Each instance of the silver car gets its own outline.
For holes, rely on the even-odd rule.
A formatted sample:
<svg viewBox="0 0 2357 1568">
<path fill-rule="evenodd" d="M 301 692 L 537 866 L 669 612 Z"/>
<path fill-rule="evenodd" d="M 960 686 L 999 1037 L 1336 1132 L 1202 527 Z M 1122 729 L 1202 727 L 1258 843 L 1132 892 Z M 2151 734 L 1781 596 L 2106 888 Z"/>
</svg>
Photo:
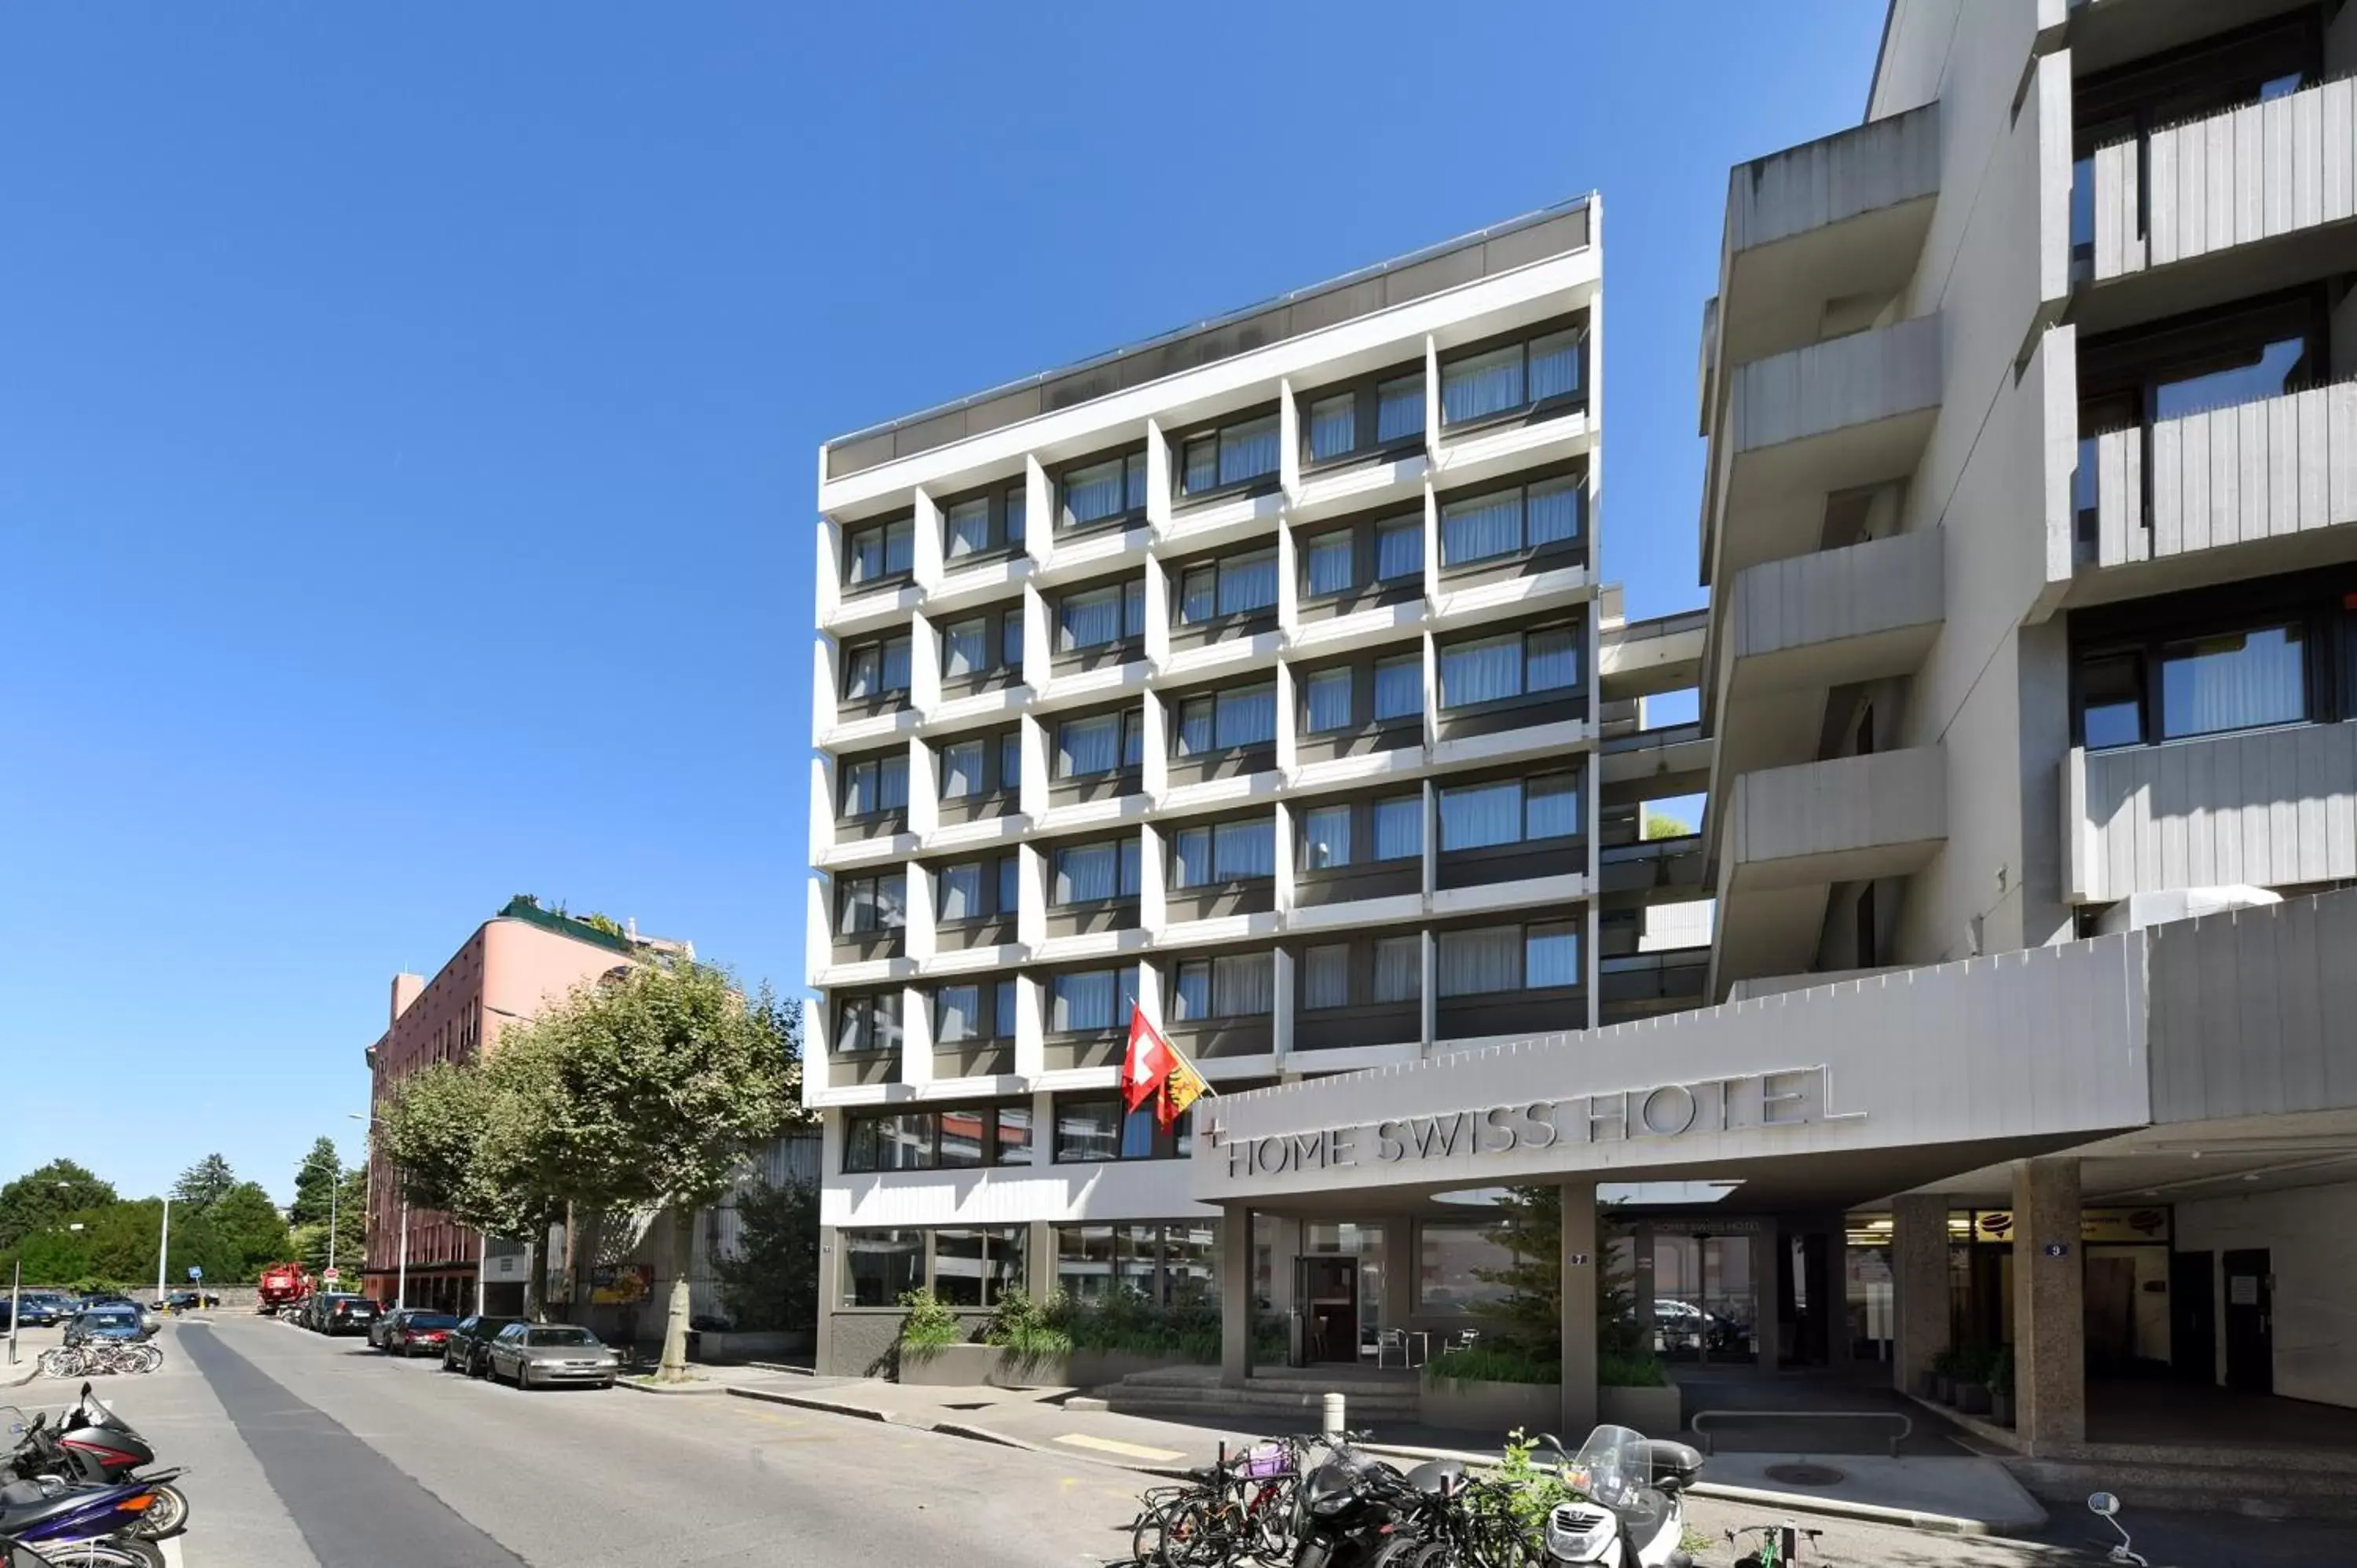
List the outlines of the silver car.
<svg viewBox="0 0 2357 1568">
<path fill-rule="evenodd" d="M 505 1377 L 522 1388 L 564 1384 L 588 1384 L 612 1389 L 619 1370 L 620 1355 L 586 1328 L 566 1325 L 517 1323 L 507 1326 L 490 1341 L 487 1355 L 489 1374 L 494 1382 Z"/>
</svg>

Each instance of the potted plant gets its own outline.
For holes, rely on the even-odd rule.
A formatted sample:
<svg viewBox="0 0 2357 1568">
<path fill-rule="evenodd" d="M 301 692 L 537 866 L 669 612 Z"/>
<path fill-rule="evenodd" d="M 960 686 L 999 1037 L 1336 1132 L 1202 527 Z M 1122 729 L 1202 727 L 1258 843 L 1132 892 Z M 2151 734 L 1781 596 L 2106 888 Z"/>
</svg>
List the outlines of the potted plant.
<svg viewBox="0 0 2357 1568">
<path fill-rule="evenodd" d="M 2012 1348 L 2008 1345 L 1996 1355 L 1988 1380 L 1991 1418 L 1998 1424 L 2011 1426 L 2014 1422 L 2015 1359 Z"/>
<path fill-rule="evenodd" d="M 1933 1359 L 1932 1368 L 1932 1400 L 1946 1406 L 1955 1402 L 1955 1387 L 1963 1353 L 1959 1347 L 1950 1346 L 1941 1350 Z"/>
<path fill-rule="evenodd" d="M 1973 1346 L 1964 1349 L 1956 1373 L 1955 1407 L 1964 1413 L 1985 1414 L 1990 1411 L 1990 1393 L 1988 1383 L 1994 1368 L 1995 1353 L 1985 1346 Z"/>
</svg>

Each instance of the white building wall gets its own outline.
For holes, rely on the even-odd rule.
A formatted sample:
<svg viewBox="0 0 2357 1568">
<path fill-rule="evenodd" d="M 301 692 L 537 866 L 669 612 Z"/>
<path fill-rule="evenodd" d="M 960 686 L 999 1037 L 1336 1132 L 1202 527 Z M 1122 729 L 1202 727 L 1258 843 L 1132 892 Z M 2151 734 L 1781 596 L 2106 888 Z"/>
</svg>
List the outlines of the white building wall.
<svg viewBox="0 0 2357 1568">
<path fill-rule="evenodd" d="M 2224 1251 L 2239 1249 L 2268 1248 L 2273 1279 L 2274 1388 L 2278 1394 L 2330 1404 L 2357 1406 L 2357 1251 L 2335 1240 L 2357 1235 L 2357 1182 L 2179 1203 L 2176 1208 L 2175 1249 L 2181 1251 L 2211 1251 L 2219 1255 L 2213 1273 L 2218 1341 L 2215 1363 L 2222 1383 L 2225 1368 Z"/>
</svg>

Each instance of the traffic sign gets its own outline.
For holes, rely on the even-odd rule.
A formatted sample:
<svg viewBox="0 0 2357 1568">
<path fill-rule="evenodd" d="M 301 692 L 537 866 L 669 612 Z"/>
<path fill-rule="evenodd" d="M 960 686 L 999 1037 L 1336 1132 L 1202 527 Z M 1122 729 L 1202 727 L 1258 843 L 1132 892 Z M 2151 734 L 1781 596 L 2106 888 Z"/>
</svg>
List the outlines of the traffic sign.
<svg viewBox="0 0 2357 1568">
<path fill-rule="evenodd" d="M 321 1277 L 323 1283 L 333 1285 L 340 1281 L 340 1271 L 334 1267 L 328 1267 L 323 1271 Z"/>
<path fill-rule="evenodd" d="M 200 1266 L 189 1265 L 187 1271 L 187 1275 L 189 1281 L 194 1282 L 200 1281 L 202 1277 L 202 1270 Z"/>
</svg>

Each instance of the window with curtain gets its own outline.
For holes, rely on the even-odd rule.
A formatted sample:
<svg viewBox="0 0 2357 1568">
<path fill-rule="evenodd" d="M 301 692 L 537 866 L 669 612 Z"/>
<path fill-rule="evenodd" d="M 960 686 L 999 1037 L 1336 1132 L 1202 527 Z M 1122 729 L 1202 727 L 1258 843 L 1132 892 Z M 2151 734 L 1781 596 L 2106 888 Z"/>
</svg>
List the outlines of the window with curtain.
<svg viewBox="0 0 2357 1568">
<path fill-rule="evenodd" d="M 1376 575 L 1380 581 L 1392 582 L 1421 576 L 1424 567 L 1424 522 L 1421 516 L 1381 524 L 1377 528 Z"/>
<path fill-rule="evenodd" d="M 1139 889 L 1139 843 L 1134 835 L 1116 840 L 1060 847 L 1054 852 L 1053 902 L 1061 905 L 1137 896 Z"/>
<path fill-rule="evenodd" d="M 1118 771 L 1123 765 L 1124 727 L 1121 714 L 1103 714 L 1064 722 L 1058 726 L 1058 777 L 1067 779 L 1102 775 Z"/>
<path fill-rule="evenodd" d="M 980 863 L 965 863 L 941 867 L 936 875 L 936 896 L 939 921 L 951 923 L 978 919 L 985 914 L 982 902 L 983 868 Z"/>
<path fill-rule="evenodd" d="M 1533 403 L 1577 393 L 1581 389 L 1581 331 L 1574 328 L 1531 339 L 1528 347 L 1527 392 Z"/>
<path fill-rule="evenodd" d="M 1444 646 L 1438 652 L 1442 706 L 1445 710 L 1520 696 L 1523 691 L 1523 639 L 1518 635 L 1509 635 Z"/>
<path fill-rule="evenodd" d="M 1011 670 L 1019 671 L 1023 664 L 1023 617 L 1020 608 L 1006 611 L 1000 623 L 1000 662 Z"/>
<path fill-rule="evenodd" d="M 1372 711 L 1377 723 L 1421 715 L 1424 710 L 1424 660 L 1420 652 L 1378 660 L 1373 668 Z"/>
<path fill-rule="evenodd" d="M 1302 1007 L 1306 1010 L 1332 1009 L 1349 1004 L 1349 948 L 1345 945 L 1329 945 L 1309 948 L 1303 954 L 1301 968 Z"/>
<path fill-rule="evenodd" d="M 985 751 L 982 741 L 974 740 L 947 744 L 941 747 L 941 799 L 954 800 L 981 796 L 986 789 L 985 768 Z"/>
<path fill-rule="evenodd" d="M 994 990 L 995 1036 L 1011 1040 L 1017 1033 L 1017 989 L 1016 981 L 1010 979 L 996 981 Z M 1028 1148 L 1029 1123 L 1027 1111 L 1022 1113 L 1022 1135 L 1024 1144 Z M 1006 1113 L 1002 1112 L 1002 1124 Z"/>
<path fill-rule="evenodd" d="M 907 804 L 908 757 L 904 752 L 885 757 L 868 758 L 842 765 L 843 817 L 858 817 L 902 808 Z"/>
<path fill-rule="evenodd" d="M 1116 970 L 1103 970 L 1057 975 L 1050 983 L 1048 1029 L 1060 1033 L 1108 1030 L 1127 1026 L 1136 993 L 1136 972 L 1133 966 Z"/>
<path fill-rule="evenodd" d="M 1381 382 L 1377 390 L 1378 405 L 1376 440 L 1383 446 L 1424 435 L 1426 412 L 1424 376 L 1419 372 Z"/>
<path fill-rule="evenodd" d="M 949 680 L 970 679 L 983 674 L 988 668 L 987 620 L 984 618 L 973 618 L 949 624 L 942 633 L 942 675 Z"/>
<path fill-rule="evenodd" d="M 1007 792 L 1020 789 L 1022 772 L 1022 741 L 1019 730 L 1003 735 L 999 739 L 997 788 Z"/>
<path fill-rule="evenodd" d="M 1190 961 L 1173 965 L 1171 998 L 1171 1022 L 1178 1024 L 1199 1022 L 1212 1015 L 1211 966 L 1209 961 Z"/>
<path fill-rule="evenodd" d="M 1578 680 L 1578 639 L 1576 631 L 1568 628 L 1553 628 L 1524 633 L 1525 691 L 1534 692 L 1555 690 L 1576 685 Z"/>
<path fill-rule="evenodd" d="M 1356 445 L 1356 396 L 1348 392 L 1312 403 L 1307 421 L 1309 455 L 1313 462 L 1348 454 Z"/>
<path fill-rule="evenodd" d="M 1004 493 L 1004 532 L 1006 543 L 1019 545 L 1026 540 L 1028 503 L 1028 488 L 1018 483 Z"/>
<path fill-rule="evenodd" d="M 1510 926 L 1439 933 L 1437 940 L 1438 993 L 1443 997 L 1504 993 L 1522 989 L 1523 934 L 1521 927 Z"/>
<path fill-rule="evenodd" d="M 1203 886 L 1211 880 L 1211 833 L 1208 828 L 1182 828 L 1170 835 L 1171 859 L 1170 881 L 1174 888 L 1184 888 Z"/>
<path fill-rule="evenodd" d="M 1214 749 L 1214 703 L 1210 696 L 1196 696 L 1179 700 L 1171 710 L 1172 755 L 1180 757 L 1199 757 Z"/>
<path fill-rule="evenodd" d="M 960 502 L 949 509 L 944 517 L 944 558 L 952 562 L 990 548 L 990 499 L 985 497 Z"/>
<path fill-rule="evenodd" d="M 952 1044 L 982 1036 L 979 988 L 972 984 L 942 986 L 936 993 L 935 1013 L 935 1040 L 937 1044 Z"/>
<path fill-rule="evenodd" d="M 1311 597 L 1344 593 L 1353 586 L 1354 545 L 1351 534 L 1346 531 L 1321 535 L 1308 542 L 1303 551 L 1303 594 Z"/>
<path fill-rule="evenodd" d="M 909 683 L 909 639 L 905 636 L 856 646 L 845 650 L 845 700 L 874 700 L 894 693 L 906 693 Z"/>
<path fill-rule="evenodd" d="M 996 869 L 996 912 L 1003 916 L 1013 916 L 1018 908 L 1020 894 L 1020 859 L 1017 854 L 1008 854 L 999 859 Z"/>
<path fill-rule="evenodd" d="M 1280 418 L 1272 413 L 1184 440 L 1181 449 L 1180 487 L 1182 494 L 1190 496 L 1249 482 L 1278 472 L 1280 458 Z"/>
<path fill-rule="evenodd" d="M 1439 790 L 1440 848 L 1445 852 L 1474 849 L 1520 842 L 1523 809 L 1521 785 L 1512 779 Z"/>
<path fill-rule="evenodd" d="M 1059 650 L 1070 652 L 1114 643 L 1125 639 L 1125 585 L 1114 584 L 1064 595 L 1059 602 Z"/>
<path fill-rule="evenodd" d="M 1234 1017 L 1269 1015 L 1274 1006 L 1273 954 L 1267 952 L 1221 955 L 1212 960 L 1212 1002 L 1216 1015 Z"/>
<path fill-rule="evenodd" d="M 1273 876 L 1275 872 L 1274 822 L 1268 817 L 1250 821 L 1218 823 L 1212 830 L 1212 871 L 1215 880 L 1227 881 Z"/>
<path fill-rule="evenodd" d="M 1218 613 L 1222 615 L 1243 614 L 1275 607 L 1277 599 L 1276 553 L 1272 549 L 1222 561 L 1219 564 Z"/>
<path fill-rule="evenodd" d="M 845 535 L 845 579 L 847 586 L 856 586 L 879 578 L 909 573 L 913 567 L 913 520 L 904 519 L 893 522 L 855 530 Z"/>
<path fill-rule="evenodd" d="M 1262 745 L 1274 742 L 1275 732 L 1275 689 L 1273 683 L 1218 692 L 1216 698 L 1214 744 L 1221 748 Z"/>
<path fill-rule="evenodd" d="M 1443 361 L 1441 398 L 1443 425 L 1456 424 L 1577 395 L 1582 391 L 1584 328 L 1577 327 L 1539 334 L 1526 340 Z"/>
<path fill-rule="evenodd" d="M 1534 841 L 1576 836 L 1584 830 L 1580 816 L 1577 774 L 1567 772 L 1533 778 L 1523 786 L 1523 838 Z"/>
<path fill-rule="evenodd" d="M 838 929 L 841 935 L 859 935 L 903 928 L 906 920 L 906 873 L 894 873 L 879 876 L 845 878 L 841 885 Z"/>
<path fill-rule="evenodd" d="M 1580 478 L 1569 475 L 1530 487 L 1526 496 L 1526 542 L 1531 548 L 1575 540 L 1580 532 L 1580 512 L 1584 490 Z"/>
<path fill-rule="evenodd" d="M 1424 801 L 1421 793 L 1379 800 L 1374 805 L 1374 854 L 1377 861 L 1419 858 L 1423 852 Z"/>
<path fill-rule="evenodd" d="M 1215 618 L 1217 599 L 1217 570 L 1212 564 L 1189 568 L 1179 575 L 1176 594 L 1178 622 L 1181 625 L 1199 625 Z"/>
<path fill-rule="evenodd" d="M 838 1000 L 835 1049 L 839 1052 L 896 1051 L 901 1043 L 900 992 L 889 991 L 870 995 L 843 997 Z"/>
<path fill-rule="evenodd" d="M 1441 562 L 1444 567 L 1520 552 L 1522 546 L 1522 492 L 1517 489 L 1446 503 L 1440 510 Z"/>
<path fill-rule="evenodd" d="M 2304 634 L 2301 624 L 2290 622 L 2174 642 L 2162 648 L 2159 665 L 2161 736 L 2164 740 L 2303 721 L 2309 716 Z"/>
<path fill-rule="evenodd" d="M 1415 1002 L 1422 998 L 1423 938 L 1412 935 L 1378 940 L 1374 953 L 1374 999 L 1379 1003 Z"/>
<path fill-rule="evenodd" d="M 1314 735 L 1350 727 L 1352 722 L 1352 689 L 1351 671 L 1347 668 L 1314 672 L 1300 681 L 1302 714 L 1301 728 L 1304 735 Z"/>
<path fill-rule="evenodd" d="M 1329 869 L 1348 865 L 1351 860 L 1351 809 L 1346 804 L 1316 808 L 1303 812 L 1300 818 L 1300 863 L 1305 870 Z"/>
<path fill-rule="evenodd" d="M 1553 922 L 1528 926 L 1524 935 L 1524 984 L 1527 989 L 1568 988 L 1585 983 L 1579 961 L 1579 927 L 1574 922 Z"/>
<path fill-rule="evenodd" d="M 1080 527 L 1145 509 L 1146 477 L 1145 454 L 1141 452 L 1121 458 L 1109 459 L 1068 471 L 1063 478 L 1063 525 L 1068 528 Z"/>
</svg>

